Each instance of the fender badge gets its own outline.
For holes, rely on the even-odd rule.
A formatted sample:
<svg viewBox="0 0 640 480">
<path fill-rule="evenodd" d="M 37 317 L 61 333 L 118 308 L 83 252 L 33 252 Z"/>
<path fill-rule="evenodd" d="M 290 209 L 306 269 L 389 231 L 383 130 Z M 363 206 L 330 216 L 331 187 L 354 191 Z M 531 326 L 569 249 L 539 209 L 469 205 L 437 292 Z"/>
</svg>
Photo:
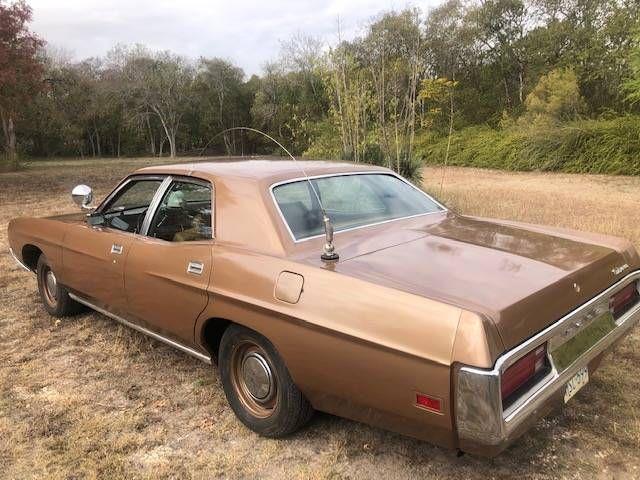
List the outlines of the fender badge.
<svg viewBox="0 0 640 480">
<path fill-rule="evenodd" d="M 612 268 L 611 272 L 612 272 L 613 275 L 617 275 L 623 272 L 630 267 L 629 266 L 628 264 L 623 264 L 623 265 L 616 267 Z"/>
<path fill-rule="evenodd" d="M 581 286 L 576 283 L 574 283 L 573 286 L 574 289 L 578 294 L 581 290 Z"/>
</svg>

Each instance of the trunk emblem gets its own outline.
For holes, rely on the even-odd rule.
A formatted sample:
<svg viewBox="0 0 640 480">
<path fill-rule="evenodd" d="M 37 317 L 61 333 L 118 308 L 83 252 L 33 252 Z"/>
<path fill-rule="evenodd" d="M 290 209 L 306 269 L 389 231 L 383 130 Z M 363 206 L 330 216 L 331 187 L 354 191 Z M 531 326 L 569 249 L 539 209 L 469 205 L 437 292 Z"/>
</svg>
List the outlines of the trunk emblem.
<svg viewBox="0 0 640 480">
<path fill-rule="evenodd" d="M 581 290 L 581 286 L 576 283 L 574 283 L 573 286 L 574 289 L 578 294 Z"/>
<path fill-rule="evenodd" d="M 611 272 L 612 272 L 613 275 L 617 275 L 629 268 L 629 265 L 627 264 L 623 264 L 623 265 L 616 267 L 612 268 Z"/>
</svg>

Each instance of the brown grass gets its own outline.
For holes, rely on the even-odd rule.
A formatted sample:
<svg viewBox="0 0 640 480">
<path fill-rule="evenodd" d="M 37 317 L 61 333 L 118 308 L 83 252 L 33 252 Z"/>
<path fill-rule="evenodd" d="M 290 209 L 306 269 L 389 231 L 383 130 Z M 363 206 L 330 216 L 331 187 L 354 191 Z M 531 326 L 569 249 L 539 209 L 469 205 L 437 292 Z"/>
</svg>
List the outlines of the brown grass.
<svg viewBox="0 0 640 480">
<path fill-rule="evenodd" d="M 108 160 L 100 161 L 62 161 L 33 165 L 21 172 L 0 175 L 0 478 L 87 478 L 425 478 L 640 478 L 640 338 L 637 331 L 616 350 L 592 381 L 562 412 L 546 419 L 501 456 L 492 460 L 463 456 L 361 424 L 320 414 L 307 429 L 284 441 L 262 439 L 240 425 L 225 402 L 216 370 L 94 313 L 59 321 L 48 316 L 37 299 L 35 279 L 15 266 L 7 253 L 6 226 L 10 218 L 26 215 L 40 216 L 75 211 L 67 192 L 81 180 L 93 185 L 98 195 L 104 194 L 131 169 L 157 160 Z M 564 226 L 625 236 L 640 244 L 640 178 L 526 173 L 522 174 L 454 168 L 448 169 L 442 199 L 461 212 Z M 425 186 L 432 191 L 439 191 L 440 169 L 425 169 Z"/>
</svg>

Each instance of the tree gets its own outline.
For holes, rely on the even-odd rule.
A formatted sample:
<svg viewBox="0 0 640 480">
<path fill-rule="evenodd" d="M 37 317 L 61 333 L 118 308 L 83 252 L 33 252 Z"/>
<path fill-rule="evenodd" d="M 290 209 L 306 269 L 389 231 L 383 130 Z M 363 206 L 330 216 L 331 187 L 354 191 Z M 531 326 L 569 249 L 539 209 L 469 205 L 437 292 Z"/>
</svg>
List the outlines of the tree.
<svg viewBox="0 0 640 480">
<path fill-rule="evenodd" d="M 629 62 L 631 71 L 629 78 L 622 84 L 622 90 L 625 95 L 625 100 L 634 106 L 640 103 L 640 34 L 638 34 L 635 39 L 635 44 L 633 49 L 630 54 Z"/>
<path fill-rule="evenodd" d="M 425 72 L 424 56 L 424 44 L 420 24 L 419 10 L 407 9 L 398 13 L 394 12 L 387 13 L 369 26 L 367 34 L 362 40 L 359 46 L 371 76 L 377 113 L 377 125 L 382 152 L 389 167 L 410 177 L 415 176 L 416 166 L 412 156 L 415 134 L 418 82 Z"/>
<path fill-rule="evenodd" d="M 573 120 L 584 110 L 585 104 L 584 100 L 580 94 L 576 74 L 570 69 L 556 69 L 547 74 L 542 76 L 535 87 L 525 100 L 526 112 L 520 119 L 522 125 L 550 124 Z"/>
<path fill-rule="evenodd" d="M 28 25 L 32 17 L 32 12 L 29 6 L 23 1 L 19 1 L 11 5 L 6 5 L 0 0 L 0 122 L 2 126 L 6 156 L 6 167 L 10 169 L 16 168 L 18 162 L 15 123 L 25 104 L 31 101 L 43 88 L 42 77 L 43 67 L 37 53 L 45 43 L 28 29 Z"/>
<path fill-rule="evenodd" d="M 454 91 L 458 84 L 458 82 L 444 78 L 439 78 L 435 79 L 424 79 L 421 84 L 418 98 L 428 106 L 429 118 L 422 121 L 423 126 L 426 127 L 433 125 L 434 117 L 448 118 L 447 145 L 444 158 L 440 188 L 440 194 L 442 194 L 445 173 L 448 162 L 453 132 L 455 111 L 454 102 Z"/>
<path fill-rule="evenodd" d="M 581 91 L 592 113 L 619 111 L 624 108 L 624 96 L 619 86 L 630 75 L 628 59 L 633 43 L 633 32 L 640 24 L 640 0 L 571 0 L 532 0 L 541 12 L 539 31 L 529 43 L 529 51 L 538 54 L 538 62 L 543 68 L 542 74 L 556 68 L 570 68 L 575 72 Z"/>
<path fill-rule="evenodd" d="M 171 157 L 175 157 L 177 153 L 176 137 L 182 125 L 182 118 L 192 106 L 193 92 L 194 69 L 185 58 L 168 52 L 151 53 L 139 46 L 128 53 L 124 71 L 128 96 L 141 115 L 153 114 L 159 120 L 169 145 Z"/>
<path fill-rule="evenodd" d="M 244 73 L 242 69 L 225 60 L 217 58 L 209 59 L 203 58 L 199 61 L 194 89 L 200 100 L 197 102 L 200 115 L 200 120 L 203 124 L 203 130 L 207 136 L 211 137 L 230 128 L 248 124 L 249 117 L 248 112 L 250 104 L 246 100 L 243 88 Z M 238 150 L 237 140 L 242 137 L 233 131 L 223 133 L 222 137 L 227 155 L 235 154 Z"/>
<path fill-rule="evenodd" d="M 526 68 L 526 57 L 523 41 L 527 33 L 527 24 L 531 22 L 531 16 L 527 4 L 522 0 L 486 0 L 471 14 L 476 18 L 478 37 L 483 46 L 484 53 L 496 66 L 500 72 L 506 106 L 512 110 L 523 103 Z"/>
</svg>

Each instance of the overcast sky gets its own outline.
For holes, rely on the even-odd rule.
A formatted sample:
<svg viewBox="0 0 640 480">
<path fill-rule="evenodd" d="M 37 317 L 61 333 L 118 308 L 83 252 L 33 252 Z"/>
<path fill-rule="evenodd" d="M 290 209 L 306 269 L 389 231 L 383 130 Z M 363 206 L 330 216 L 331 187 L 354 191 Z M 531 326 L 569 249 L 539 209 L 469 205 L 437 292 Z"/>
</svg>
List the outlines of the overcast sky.
<svg viewBox="0 0 640 480">
<path fill-rule="evenodd" d="M 353 38 L 368 20 L 384 11 L 401 9 L 408 5 L 417 6 L 424 11 L 437 4 L 440 0 L 324 0 L 310 1 L 282 0 L 278 1 L 260 0 L 111 0 L 29 0 L 35 14 L 32 28 L 50 44 L 67 50 L 77 59 L 105 54 L 116 43 L 132 44 L 141 42 L 154 49 L 166 49 L 195 58 L 202 56 L 216 56 L 231 60 L 243 68 L 247 74 L 259 73 L 265 61 L 276 58 L 281 41 L 301 32 L 322 38 L 326 42 L 333 44 L 337 38 L 339 17 L 343 38 Z"/>
</svg>

